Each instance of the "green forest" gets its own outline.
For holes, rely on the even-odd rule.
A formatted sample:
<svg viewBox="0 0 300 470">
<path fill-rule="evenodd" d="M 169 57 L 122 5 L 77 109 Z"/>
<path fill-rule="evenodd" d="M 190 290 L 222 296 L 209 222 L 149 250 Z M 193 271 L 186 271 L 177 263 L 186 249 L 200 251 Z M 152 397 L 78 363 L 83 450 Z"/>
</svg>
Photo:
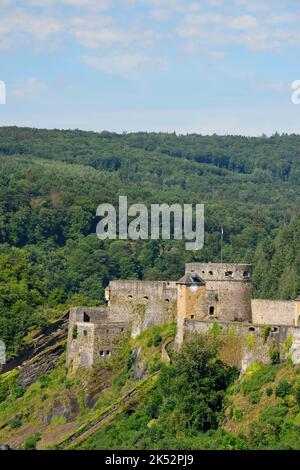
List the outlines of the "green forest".
<svg viewBox="0 0 300 470">
<path fill-rule="evenodd" d="M 254 297 L 281 299 L 292 299 L 300 294 L 300 197 L 299 189 L 300 169 L 300 135 L 276 135 L 269 137 L 179 135 L 162 133 L 137 133 L 85 132 L 78 130 L 42 130 L 27 128 L 1 127 L 0 135 L 0 337 L 7 345 L 9 358 L 26 342 L 30 332 L 48 324 L 71 305 L 97 305 L 104 302 L 104 289 L 110 279 L 165 279 L 176 280 L 183 275 L 185 261 L 220 262 L 221 239 L 220 228 L 224 226 L 223 261 L 253 263 L 254 267 L 253 279 Z M 107 202 L 117 206 L 119 194 L 127 196 L 129 203 L 143 203 L 149 206 L 154 203 L 205 203 L 205 243 L 203 249 L 195 252 L 186 251 L 182 241 L 99 241 L 95 232 L 97 222 L 96 209 L 99 204 Z"/>
</svg>

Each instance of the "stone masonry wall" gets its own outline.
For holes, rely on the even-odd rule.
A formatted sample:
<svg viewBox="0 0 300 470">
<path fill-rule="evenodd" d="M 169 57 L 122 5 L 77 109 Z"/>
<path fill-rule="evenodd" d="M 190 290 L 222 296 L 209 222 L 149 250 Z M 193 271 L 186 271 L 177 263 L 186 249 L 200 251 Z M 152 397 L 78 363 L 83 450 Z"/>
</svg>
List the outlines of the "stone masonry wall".
<svg viewBox="0 0 300 470">
<path fill-rule="evenodd" d="M 130 324 L 121 322 L 115 323 L 103 323 L 99 324 L 82 322 L 74 322 L 69 330 L 68 335 L 68 346 L 67 363 L 75 369 L 79 366 L 89 368 L 114 355 L 122 338 L 130 328 Z"/>
<path fill-rule="evenodd" d="M 252 322 L 256 324 L 288 325 L 292 326 L 295 325 L 295 302 L 291 301 L 281 301 L 261 299 L 252 299 L 251 303 L 252 309 Z"/>
<path fill-rule="evenodd" d="M 136 337 L 144 330 L 156 324 L 161 324 L 167 322 L 175 322 L 177 309 L 177 290 L 175 282 L 159 281 L 111 281 L 107 291 L 107 297 L 109 300 L 108 315 L 108 321 L 112 321 L 130 322 L 132 326 L 132 336 Z"/>
<path fill-rule="evenodd" d="M 270 354 L 272 350 L 279 350 L 281 360 L 286 359 L 289 355 L 295 364 L 300 364 L 300 328 L 284 326 L 270 326 L 267 331 L 266 326 L 249 324 L 237 322 L 211 322 L 186 320 L 184 326 L 184 340 L 187 340 L 196 334 L 205 334 L 214 332 L 219 334 L 224 343 L 220 353 L 220 358 L 227 363 L 237 367 L 244 371 L 252 363 L 256 361 L 266 364 L 270 364 L 271 360 Z"/>
</svg>

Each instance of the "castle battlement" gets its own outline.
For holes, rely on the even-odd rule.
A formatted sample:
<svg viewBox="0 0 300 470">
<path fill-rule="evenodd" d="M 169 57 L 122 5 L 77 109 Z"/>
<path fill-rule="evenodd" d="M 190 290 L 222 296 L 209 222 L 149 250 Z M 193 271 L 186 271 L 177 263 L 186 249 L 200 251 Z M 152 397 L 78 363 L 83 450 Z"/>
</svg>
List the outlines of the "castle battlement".
<svg viewBox="0 0 300 470">
<path fill-rule="evenodd" d="M 193 334 L 208 332 L 216 322 L 222 332 L 235 331 L 238 339 L 233 347 L 232 355 L 236 354 L 233 349 L 239 347 L 239 365 L 243 370 L 251 361 L 260 360 L 266 363 L 270 360 L 267 351 L 277 343 L 282 359 L 286 353 L 283 344 L 289 339 L 292 360 L 296 363 L 300 362 L 300 297 L 293 301 L 279 301 L 264 299 L 252 299 L 252 287 L 251 282 L 252 264 L 220 263 L 186 263 L 185 274 L 179 281 L 158 281 L 112 280 L 105 290 L 107 306 L 97 307 L 78 307 L 70 309 L 69 322 L 67 362 L 75 367 L 82 366 L 89 367 L 114 355 L 125 332 L 130 332 L 132 337 L 136 337 L 147 328 L 168 322 L 177 322 L 176 343 L 177 348 Z M 247 339 L 250 334 L 254 345 L 250 351 Z M 270 328 L 267 341 L 265 337 L 266 327 Z"/>
</svg>

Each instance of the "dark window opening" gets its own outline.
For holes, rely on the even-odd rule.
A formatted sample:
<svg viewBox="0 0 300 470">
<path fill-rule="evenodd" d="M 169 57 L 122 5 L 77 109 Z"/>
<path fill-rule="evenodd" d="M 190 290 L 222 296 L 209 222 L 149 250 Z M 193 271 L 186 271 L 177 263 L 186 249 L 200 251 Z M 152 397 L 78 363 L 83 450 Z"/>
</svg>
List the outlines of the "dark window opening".
<svg viewBox="0 0 300 470">
<path fill-rule="evenodd" d="M 106 330 L 106 333 L 109 333 L 109 330 Z"/>
<path fill-rule="evenodd" d="M 148 296 L 144 296 L 144 299 L 147 300 L 150 298 Z"/>
<path fill-rule="evenodd" d="M 84 330 L 84 336 L 87 336 L 88 333 L 87 330 Z"/>
<path fill-rule="evenodd" d="M 131 299 L 134 297 L 130 294 L 128 294 L 128 298 Z"/>
<path fill-rule="evenodd" d="M 226 271 L 225 274 L 226 277 L 229 277 L 233 275 L 233 272 L 231 271 Z"/>
<path fill-rule="evenodd" d="M 209 309 L 209 315 L 214 315 L 215 309 L 215 307 L 214 306 L 210 306 Z"/>
<path fill-rule="evenodd" d="M 110 351 L 106 351 L 106 355 L 109 356 L 111 355 L 111 352 Z"/>
<path fill-rule="evenodd" d="M 83 321 L 88 323 L 89 321 L 90 323 L 90 317 L 85 311 L 84 314 Z"/>
<path fill-rule="evenodd" d="M 272 333 L 277 333 L 279 331 L 278 327 L 272 327 L 271 330 Z"/>
<path fill-rule="evenodd" d="M 213 272 L 211 271 L 209 271 L 209 275 L 213 275 Z"/>
<path fill-rule="evenodd" d="M 191 315 L 191 319 L 194 319 L 194 315 Z"/>
<path fill-rule="evenodd" d="M 249 327 L 248 331 L 253 332 L 255 332 L 256 331 L 255 327 Z"/>
<path fill-rule="evenodd" d="M 101 350 L 100 352 L 100 356 L 104 356 L 104 351 Z"/>
<path fill-rule="evenodd" d="M 169 299 L 167 297 L 165 300 L 166 303 L 169 303 Z"/>
<path fill-rule="evenodd" d="M 250 272 L 248 271 L 244 271 L 243 276 L 246 277 L 250 277 Z"/>
<path fill-rule="evenodd" d="M 123 332 L 124 332 L 124 328 L 120 328 L 120 331 Z"/>
</svg>

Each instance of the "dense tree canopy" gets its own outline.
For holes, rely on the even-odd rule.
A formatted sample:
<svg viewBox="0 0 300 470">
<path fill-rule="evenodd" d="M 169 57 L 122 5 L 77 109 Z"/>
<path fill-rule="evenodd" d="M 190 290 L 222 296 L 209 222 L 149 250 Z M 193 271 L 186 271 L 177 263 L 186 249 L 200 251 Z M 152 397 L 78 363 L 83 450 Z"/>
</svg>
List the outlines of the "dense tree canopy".
<svg viewBox="0 0 300 470">
<path fill-rule="evenodd" d="M 103 301 L 103 290 L 111 278 L 176 279 L 181 276 L 187 260 L 220 262 L 220 226 L 224 227 L 223 261 L 254 263 L 254 296 L 290 299 L 300 294 L 299 218 L 300 136 L 276 135 L 270 137 L 212 136 L 141 133 L 130 134 L 98 133 L 78 131 L 40 130 L 27 128 L 1 127 L 0 132 L 0 241 L 1 271 L 0 336 L 9 342 L 9 351 L 15 351 L 30 328 L 36 327 L 67 306 L 81 302 L 95 304 Z M 149 208 L 152 203 L 205 203 L 205 246 L 199 252 L 187 252 L 182 241 L 99 241 L 95 234 L 96 208 L 100 203 L 108 202 L 118 206 L 118 195 L 127 195 L 130 203 L 145 203 Z"/>
</svg>

